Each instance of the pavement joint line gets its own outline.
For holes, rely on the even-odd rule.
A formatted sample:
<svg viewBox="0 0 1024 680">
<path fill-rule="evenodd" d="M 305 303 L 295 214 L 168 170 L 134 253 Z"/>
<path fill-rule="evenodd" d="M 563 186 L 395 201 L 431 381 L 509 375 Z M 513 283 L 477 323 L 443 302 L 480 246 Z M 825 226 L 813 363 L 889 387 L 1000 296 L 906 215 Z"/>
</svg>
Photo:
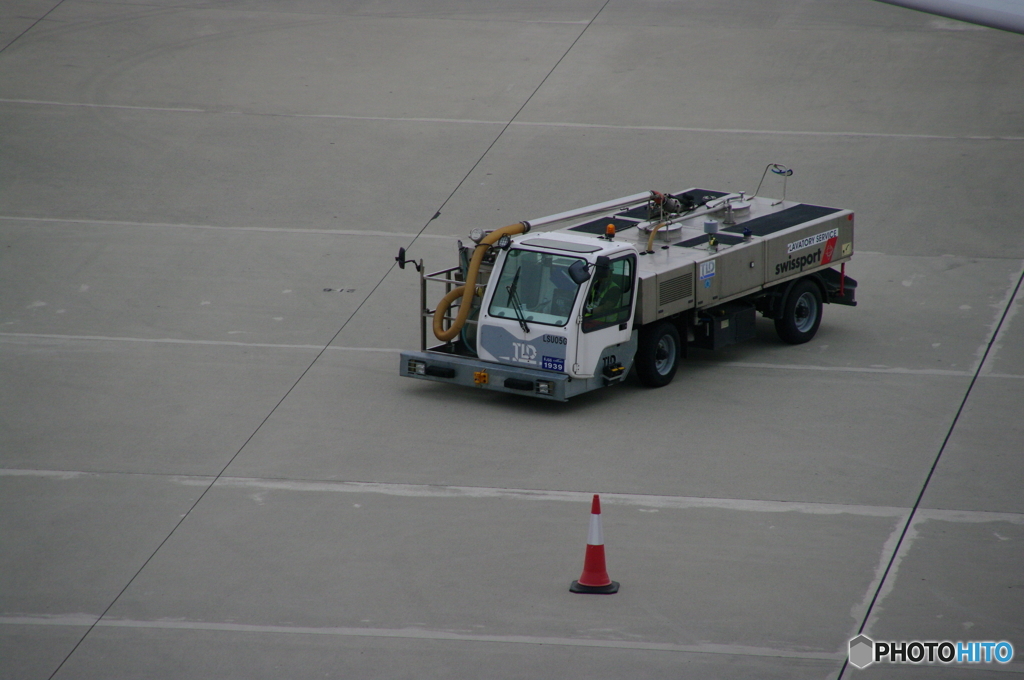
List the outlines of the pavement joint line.
<svg viewBox="0 0 1024 680">
<path fill-rule="evenodd" d="M 54 106 L 78 108 L 118 109 L 163 112 L 208 113 L 208 109 L 180 107 L 162 107 L 131 105 L 105 104 L 78 102 L 63 102 L 43 100 L 20 99 L 0 98 L 0 103 L 45 106 Z"/>
<path fill-rule="evenodd" d="M 320 351 L 325 349 L 322 345 L 275 343 L 249 343 L 236 341 L 164 338 L 144 338 L 120 336 L 106 336 L 0 332 L 0 340 L 6 339 L 13 340 L 23 339 L 98 342 L 117 342 L 236 347 L 261 349 L 310 350 Z M 914 369 L 895 367 L 888 368 L 814 365 L 776 364 L 752 362 L 711 362 L 694 360 L 686 363 L 696 366 L 710 366 L 732 368 L 797 371 L 811 371 L 945 377 L 971 377 L 973 372 L 937 369 Z M 382 353 L 397 354 L 407 350 L 397 348 L 365 347 L 329 345 L 326 349 L 334 351 Z M 1000 373 L 981 374 L 978 378 L 1005 379 L 1024 379 L 1024 375 Z"/>
<path fill-rule="evenodd" d="M 863 612 L 869 611 L 891 568 L 891 557 L 898 548 L 906 524 L 911 512 L 911 508 L 906 508 L 903 516 L 898 519 L 889 535 L 879 550 L 878 561 L 871 580 L 862 598 L 850 608 L 850 615 L 854 622 L 852 627 L 848 634 L 847 639 L 855 638 L 864 626 L 861 622 Z"/>
<path fill-rule="evenodd" d="M 871 612 L 875 605 L 884 602 L 895 588 L 898 575 L 904 559 L 910 552 L 918 536 L 918 526 L 927 519 L 918 512 L 908 514 L 909 521 L 902 527 L 897 527 L 894 533 L 895 543 L 887 542 L 881 554 L 881 565 L 882 569 L 881 580 L 877 579 L 872 583 L 876 588 L 873 594 L 869 589 L 865 603 L 867 607 L 866 611 Z M 873 620 L 868 616 L 862 624 L 860 629 L 850 635 L 851 639 L 860 634 L 871 635 L 877 619 Z"/>
<path fill-rule="evenodd" d="M 145 111 L 264 116 L 294 118 L 349 120 L 353 121 L 504 126 L 621 130 L 625 131 L 780 136 L 801 136 L 922 140 L 1022 142 L 1024 136 L 1010 135 L 949 135 L 914 133 L 891 133 L 864 131 L 763 130 L 739 128 L 718 128 L 654 125 L 633 125 L 588 123 L 561 121 L 514 121 L 428 117 L 362 116 L 338 114 L 316 114 L 228 111 L 178 107 L 156 107 L 0 98 L 0 103 L 46 106 L 82 107 Z"/>
<path fill-rule="evenodd" d="M 321 345 L 264 343 L 249 343 L 234 341 L 163 338 L 141 338 L 117 336 L 105 336 L 15 333 L 0 332 L 0 339 L 6 338 L 15 339 L 21 338 L 30 339 L 76 341 L 109 342 L 124 342 L 187 345 L 196 345 L 297 350 L 307 350 L 324 351 L 325 347 Z M 347 347 L 330 345 L 325 349 L 332 349 L 342 351 L 376 352 L 381 353 L 399 353 L 403 350 L 393 348 Z"/>
<path fill-rule="evenodd" d="M 715 362 L 687 361 L 688 364 L 709 366 L 708 365 L 727 367 L 756 369 L 791 370 L 886 374 L 955 377 L 971 377 L 973 373 L 965 370 L 929 369 L 913 369 L 897 367 L 862 367 L 844 366 L 777 364 L 753 362 Z"/>
<path fill-rule="evenodd" d="M 63 470 L 16 469 L 5 468 L 0 470 L 0 477 L 45 477 L 65 480 L 80 479 L 84 477 L 94 477 L 118 473 L 100 473 L 83 471 Z"/>
<path fill-rule="evenodd" d="M 25 35 L 32 31 L 39 23 L 43 21 L 52 13 L 63 4 L 64 0 L 58 0 L 52 7 L 43 14 L 34 20 L 29 26 L 19 33 L 12 39 L 0 48 L 0 53 L 4 52 L 9 47 Z"/>
<path fill-rule="evenodd" d="M 592 124 L 565 122 L 539 122 L 519 121 L 516 125 L 527 126 L 563 127 L 590 129 L 605 129 L 652 132 L 674 132 L 712 134 L 761 135 L 772 136 L 800 136 L 902 139 L 931 141 L 940 140 L 1001 141 L 1024 141 L 1024 136 L 978 135 L 943 135 L 908 133 L 858 132 L 850 131 L 811 131 L 789 130 L 764 130 L 733 128 L 711 128 L 645 125 Z"/>
<path fill-rule="evenodd" d="M 348 493 L 369 493 L 401 497 L 451 499 L 490 499 L 590 503 L 594 494 L 590 492 L 556 490 L 366 482 L 221 476 L 214 487 L 247 488 L 271 491 Z M 781 501 L 600 492 L 606 505 L 676 510 L 697 509 L 719 509 L 740 511 L 829 515 L 848 514 L 858 516 L 907 518 L 910 507 L 862 505 L 797 501 Z M 188 486 L 209 486 L 213 475 L 192 475 L 105 471 L 45 470 L 9 468 L 0 468 L 0 477 L 37 477 L 64 480 L 117 476 L 154 476 L 167 479 L 173 483 Z M 1024 513 L 925 508 L 917 510 L 920 519 L 961 523 L 1005 522 L 1024 526 Z"/>
<path fill-rule="evenodd" d="M 1019 305 L 1015 304 L 1020 288 L 1020 281 L 1024 280 L 1024 261 L 1019 270 L 1011 277 L 1011 281 L 1003 300 L 995 305 L 996 309 L 1004 310 L 1001 316 L 997 314 L 990 328 L 995 334 L 988 346 L 982 345 L 976 353 L 980 357 L 978 369 L 980 375 L 987 377 L 993 375 L 987 372 L 1004 345 L 1004 337 L 1019 309 Z"/>
<path fill-rule="evenodd" d="M 392 496 L 424 498 L 508 499 L 517 500 L 590 503 L 593 497 L 592 492 L 415 484 L 330 481 L 288 480 L 222 476 L 214 486 L 307 492 L 373 493 Z M 827 515 L 838 514 L 885 517 L 905 517 L 909 508 L 792 501 L 775 501 L 601 492 L 602 502 L 611 505 L 634 506 L 663 509 L 719 509 L 760 512 L 792 512 Z M 181 484 L 196 485 L 208 484 L 206 480 L 192 481 L 186 477 L 179 480 Z"/>
<path fill-rule="evenodd" d="M 104 220 L 66 218 L 52 218 L 0 215 L 0 220 L 61 224 L 78 224 L 99 226 L 188 229 L 236 232 L 327 235 L 364 236 L 395 238 L 406 240 L 413 238 L 428 238 L 452 240 L 457 236 L 360 230 L 266 227 L 209 225 L 177 223 L 156 223 L 133 221 Z"/>
<path fill-rule="evenodd" d="M 107 628 L 150 629 L 268 634 L 305 635 L 413 639 L 443 641 L 543 645 L 689 653 L 836 661 L 843 657 L 841 653 L 801 652 L 740 645 L 707 644 L 687 645 L 668 643 L 588 638 L 468 634 L 449 631 L 410 627 L 397 629 L 377 628 L 288 626 L 172 620 L 102 619 L 88 615 L 24 616 L 0 616 L 0 624 L 30 626 L 91 626 Z"/>
</svg>

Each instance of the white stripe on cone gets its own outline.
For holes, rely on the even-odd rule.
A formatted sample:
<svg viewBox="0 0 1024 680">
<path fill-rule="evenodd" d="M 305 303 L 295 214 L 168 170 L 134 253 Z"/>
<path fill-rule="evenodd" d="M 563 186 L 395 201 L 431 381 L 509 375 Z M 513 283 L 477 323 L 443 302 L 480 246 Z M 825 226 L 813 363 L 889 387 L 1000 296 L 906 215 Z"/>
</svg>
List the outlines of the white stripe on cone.
<svg viewBox="0 0 1024 680">
<path fill-rule="evenodd" d="M 601 517 L 600 512 L 591 514 L 587 544 L 596 546 L 604 544 Z"/>
</svg>

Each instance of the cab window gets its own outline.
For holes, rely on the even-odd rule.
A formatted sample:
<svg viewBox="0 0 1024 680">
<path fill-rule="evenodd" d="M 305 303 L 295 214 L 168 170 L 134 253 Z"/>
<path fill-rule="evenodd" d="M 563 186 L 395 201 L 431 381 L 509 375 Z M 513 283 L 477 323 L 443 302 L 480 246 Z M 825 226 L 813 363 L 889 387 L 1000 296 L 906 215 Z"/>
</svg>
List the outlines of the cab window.
<svg viewBox="0 0 1024 680">
<path fill-rule="evenodd" d="M 582 321 L 582 331 L 588 332 L 629 322 L 632 305 L 634 273 L 636 264 L 635 255 L 628 256 L 611 261 L 609 274 L 605 279 L 593 280 L 587 296 Z"/>
<path fill-rule="evenodd" d="M 513 248 L 509 251 L 496 285 L 488 311 L 493 317 L 516 319 L 521 317 L 525 322 L 556 326 L 563 326 L 567 324 L 573 309 L 579 287 L 568 274 L 569 267 L 575 262 L 584 260 L 578 257 Z"/>
</svg>

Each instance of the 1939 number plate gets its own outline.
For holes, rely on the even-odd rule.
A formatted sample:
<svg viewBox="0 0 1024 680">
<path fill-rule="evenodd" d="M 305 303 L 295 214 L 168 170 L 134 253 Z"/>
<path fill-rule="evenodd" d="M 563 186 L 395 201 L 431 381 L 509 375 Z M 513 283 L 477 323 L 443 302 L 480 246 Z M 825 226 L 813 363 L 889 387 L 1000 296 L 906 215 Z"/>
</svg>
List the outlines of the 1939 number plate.
<svg viewBox="0 0 1024 680">
<path fill-rule="evenodd" d="M 547 370 L 563 372 L 564 370 L 564 359 L 560 357 L 543 356 L 541 366 L 542 369 Z"/>
</svg>

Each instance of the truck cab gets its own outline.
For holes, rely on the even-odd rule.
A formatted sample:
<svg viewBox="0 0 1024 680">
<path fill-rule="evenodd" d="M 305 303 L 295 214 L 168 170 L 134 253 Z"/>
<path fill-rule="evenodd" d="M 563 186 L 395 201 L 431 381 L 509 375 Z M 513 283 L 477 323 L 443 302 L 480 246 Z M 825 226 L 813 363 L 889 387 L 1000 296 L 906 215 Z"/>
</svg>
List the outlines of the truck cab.
<svg viewBox="0 0 1024 680">
<path fill-rule="evenodd" d="M 496 257 L 489 285 L 481 303 L 476 335 L 476 352 L 480 359 L 507 365 L 564 373 L 574 378 L 591 378 L 602 376 L 609 381 L 618 381 L 627 373 L 635 350 L 636 334 L 631 325 L 636 303 L 637 250 L 630 244 L 611 240 L 575 237 L 556 233 L 523 236 Z"/>
</svg>

